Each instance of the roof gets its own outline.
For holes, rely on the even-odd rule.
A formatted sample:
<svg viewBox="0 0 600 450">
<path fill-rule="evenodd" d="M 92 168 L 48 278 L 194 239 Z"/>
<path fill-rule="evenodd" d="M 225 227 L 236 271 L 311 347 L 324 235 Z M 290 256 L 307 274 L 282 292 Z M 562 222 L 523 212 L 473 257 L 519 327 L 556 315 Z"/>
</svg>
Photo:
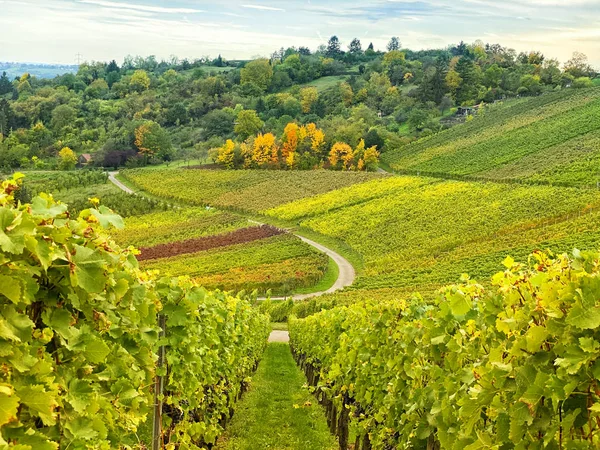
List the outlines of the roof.
<svg viewBox="0 0 600 450">
<path fill-rule="evenodd" d="M 92 155 L 87 153 L 80 155 L 79 159 L 83 159 L 87 162 L 91 161 L 92 159 Z"/>
</svg>

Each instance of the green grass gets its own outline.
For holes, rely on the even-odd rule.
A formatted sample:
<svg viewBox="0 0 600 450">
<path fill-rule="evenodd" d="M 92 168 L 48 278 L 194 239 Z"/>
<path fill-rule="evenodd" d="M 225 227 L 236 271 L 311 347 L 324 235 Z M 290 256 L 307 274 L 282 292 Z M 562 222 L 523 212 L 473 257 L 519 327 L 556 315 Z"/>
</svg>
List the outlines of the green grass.
<svg viewBox="0 0 600 450">
<path fill-rule="evenodd" d="M 311 87 L 317 87 L 318 92 L 322 92 L 330 88 L 334 87 L 337 83 L 345 81 L 348 77 L 345 75 L 336 75 L 332 76 L 327 76 L 316 79 L 307 83 L 296 85 L 300 88 Z"/>
<path fill-rule="evenodd" d="M 304 386 L 306 379 L 293 360 L 288 344 L 270 343 L 267 348 L 262 361 L 255 375 L 250 389 L 237 407 L 235 414 L 224 435 L 218 442 L 215 450 L 334 450 L 337 446 L 335 440 L 329 433 L 323 410 Z"/>
<path fill-rule="evenodd" d="M 288 329 L 288 323 L 286 322 L 272 322 L 271 324 L 272 330 L 276 330 L 287 331 Z"/>
</svg>

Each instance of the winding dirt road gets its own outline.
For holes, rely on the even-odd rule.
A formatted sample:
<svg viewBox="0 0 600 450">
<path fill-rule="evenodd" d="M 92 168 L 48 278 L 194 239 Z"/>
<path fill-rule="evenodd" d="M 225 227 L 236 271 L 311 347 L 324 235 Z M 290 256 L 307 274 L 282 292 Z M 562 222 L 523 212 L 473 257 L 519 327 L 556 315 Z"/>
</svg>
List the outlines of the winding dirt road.
<svg viewBox="0 0 600 450">
<path fill-rule="evenodd" d="M 309 245 L 328 255 L 337 265 L 339 269 L 338 277 L 334 284 L 328 290 L 305 294 L 292 295 L 291 298 L 296 301 L 303 300 L 335 292 L 353 284 L 356 275 L 354 268 L 348 260 L 334 251 L 314 241 L 304 237 L 298 234 L 294 233 L 296 236 Z M 136 194 L 133 190 L 129 188 L 117 179 L 118 172 L 109 172 L 109 180 L 120 189 L 130 194 Z M 272 297 L 273 300 L 281 300 L 290 298 L 290 297 Z M 249 222 L 259 225 L 264 225 L 263 223 L 251 220 Z"/>
</svg>

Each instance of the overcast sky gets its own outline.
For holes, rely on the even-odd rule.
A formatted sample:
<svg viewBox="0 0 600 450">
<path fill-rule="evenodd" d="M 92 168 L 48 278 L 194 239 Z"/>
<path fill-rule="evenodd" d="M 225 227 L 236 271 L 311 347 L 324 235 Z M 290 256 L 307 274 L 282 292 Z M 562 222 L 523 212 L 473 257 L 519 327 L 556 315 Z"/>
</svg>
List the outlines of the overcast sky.
<svg viewBox="0 0 600 450">
<path fill-rule="evenodd" d="M 539 50 L 564 62 L 575 50 L 586 53 L 595 67 L 600 68 L 600 0 L 333 0 L 329 1 L 307 0 L 270 1 L 266 0 L 223 0 L 219 1 L 185 0 L 171 1 L 139 0 L 0 0 L 0 61 L 52 62 L 74 64 L 78 52 L 87 60 L 122 60 L 128 54 L 167 58 L 171 55 L 193 59 L 201 56 L 221 54 L 228 59 L 247 59 L 259 55 L 267 55 L 279 47 L 307 46 L 313 49 L 326 42 L 329 36 L 336 34 L 345 48 L 353 37 L 360 38 L 365 49 L 370 41 L 379 49 L 383 49 L 391 36 L 399 36 L 403 46 L 413 49 L 437 48 L 463 41 L 473 42 L 477 39 L 510 47 L 520 51 Z"/>
</svg>

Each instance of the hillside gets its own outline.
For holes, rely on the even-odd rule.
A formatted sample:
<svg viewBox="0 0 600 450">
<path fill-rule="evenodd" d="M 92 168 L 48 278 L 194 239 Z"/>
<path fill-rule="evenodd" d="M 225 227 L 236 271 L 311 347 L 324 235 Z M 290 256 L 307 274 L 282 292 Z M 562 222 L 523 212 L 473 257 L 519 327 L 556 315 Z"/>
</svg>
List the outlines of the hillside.
<svg viewBox="0 0 600 450">
<path fill-rule="evenodd" d="M 390 167 L 404 173 L 434 174 L 444 176 L 474 176 L 494 180 L 517 180 L 578 186 L 595 186 L 600 179 L 598 169 L 600 162 L 600 88 L 581 90 L 567 90 L 500 106 L 493 105 L 471 121 L 438 134 L 384 154 L 383 159 Z"/>
<path fill-rule="evenodd" d="M 363 175 L 340 172 L 309 172 L 305 174 L 290 172 L 172 170 L 158 171 L 138 170 L 125 173 L 126 177 L 153 195 L 162 195 L 177 201 L 205 204 L 267 215 L 270 220 L 329 238 L 358 255 L 363 269 L 352 289 L 379 289 L 392 288 L 428 294 L 444 284 L 457 281 L 464 272 L 483 282 L 502 267 L 502 260 L 508 255 L 525 258 L 531 251 L 540 248 L 561 252 L 571 251 L 574 246 L 593 248 L 600 244 L 600 235 L 596 226 L 600 213 L 600 191 L 560 187 L 446 180 L 424 177 Z"/>
</svg>

